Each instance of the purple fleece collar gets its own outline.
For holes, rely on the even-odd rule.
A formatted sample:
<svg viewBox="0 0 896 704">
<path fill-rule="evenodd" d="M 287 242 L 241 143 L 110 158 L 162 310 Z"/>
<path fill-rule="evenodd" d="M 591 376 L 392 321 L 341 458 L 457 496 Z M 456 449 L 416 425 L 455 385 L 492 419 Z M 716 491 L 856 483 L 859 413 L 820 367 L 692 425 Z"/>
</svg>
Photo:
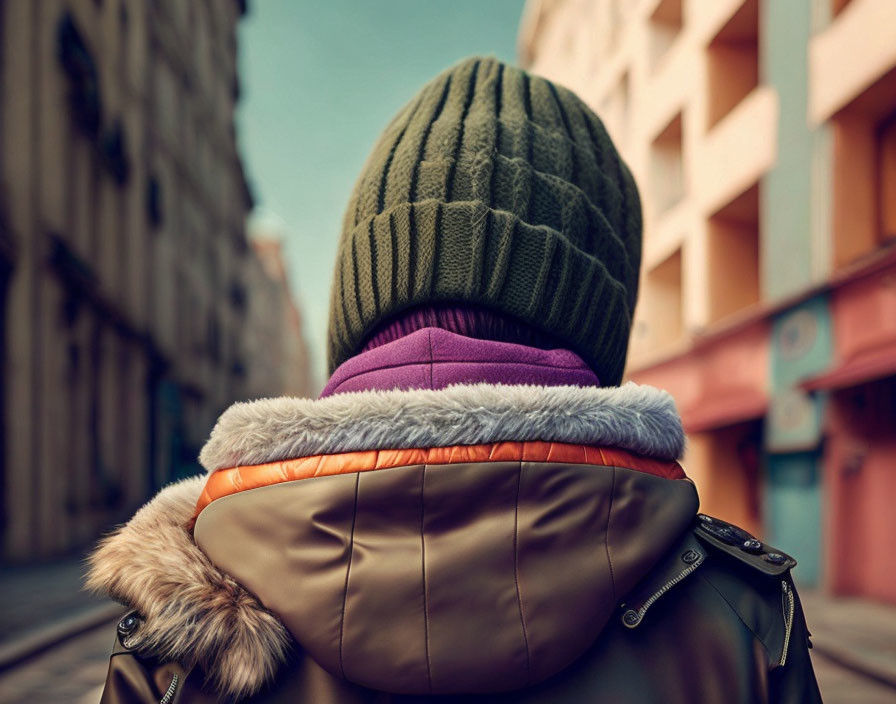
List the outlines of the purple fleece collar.
<svg viewBox="0 0 896 704">
<path fill-rule="evenodd" d="M 578 355 L 566 349 L 544 350 L 524 345 L 471 338 L 433 327 L 421 329 L 394 341 L 369 350 L 349 359 L 337 368 L 321 394 L 321 398 L 340 393 L 374 390 L 407 389 L 441 389 L 454 384 L 490 383 L 495 384 L 530 384 L 548 386 L 600 386 L 599 379 Z"/>
</svg>

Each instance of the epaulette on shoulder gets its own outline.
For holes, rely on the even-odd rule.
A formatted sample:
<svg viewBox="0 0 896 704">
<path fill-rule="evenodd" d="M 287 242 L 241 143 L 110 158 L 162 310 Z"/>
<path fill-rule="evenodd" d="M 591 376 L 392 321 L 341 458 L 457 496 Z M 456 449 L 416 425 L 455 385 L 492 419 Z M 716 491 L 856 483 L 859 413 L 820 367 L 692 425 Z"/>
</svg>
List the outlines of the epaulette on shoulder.
<svg viewBox="0 0 896 704">
<path fill-rule="evenodd" d="M 778 576 L 793 568 L 798 563 L 795 559 L 783 552 L 762 542 L 746 531 L 720 519 L 703 514 L 698 514 L 695 534 L 709 547 L 726 554 L 769 576 Z"/>
</svg>

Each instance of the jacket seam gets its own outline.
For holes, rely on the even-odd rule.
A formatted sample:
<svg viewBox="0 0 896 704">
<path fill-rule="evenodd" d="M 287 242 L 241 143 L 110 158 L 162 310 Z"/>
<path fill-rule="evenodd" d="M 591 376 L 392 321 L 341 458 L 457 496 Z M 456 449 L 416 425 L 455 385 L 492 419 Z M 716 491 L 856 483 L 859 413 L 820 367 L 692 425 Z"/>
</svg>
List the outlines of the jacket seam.
<svg viewBox="0 0 896 704">
<path fill-rule="evenodd" d="M 605 547 L 611 581 L 612 593 L 612 600 L 614 604 L 617 599 L 615 578 L 609 544 L 609 534 L 611 523 L 614 496 L 615 496 L 616 467 L 612 466 L 612 480 L 607 519 L 605 530 Z"/>
<path fill-rule="evenodd" d="M 436 365 L 443 364 L 476 365 L 486 364 L 524 366 L 553 370 L 594 374 L 588 367 L 579 365 L 573 366 L 567 366 L 563 364 L 534 361 L 523 361 L 508 358 L 498 359 L 487 359 L 465 358 L 461 359 L 445 359 L 433 360 L 421 359 L 382 364 L 371 366 L 359 371 L 348 373 L 339 383 L 367 374 L 382 371 L 387 371 L 412 366 L 418 366 L 432 363 Z"/>
<path fill-rule="evenodd" d="M 526 685 L 528 686 L 531 682 L 531 658 L 527 627 L 522 602 L 519 574 L 519 531 L 518 526 L 519 504 L 521 490 L 522 470 L 522 462 L 518 462 L 518 478 L 515 501 L 513 550 L 514 554 L 514 578 L 519 611 L 526 654 Z"/>
<path fill-rule="evenodd" d="M 354 548 L 354 535 L 357 512 L 360 477 L 360 472 L 356 476 L 356 483 L 354 497 L 354 502 L 350 535 L 349 552 L 347 563 L 341 614 L 340 625 L 339 648 L 339 660 L 341 675 L 345 680 L 345 674 L 343 654 L 344 630 L 348 588 Z"/>
<path fill-rule="evenodd" d="M 434 356 L 432 338 L 432 333 L 431 329 L 427 332 L 429 355 L 429 360 L 427 364 L 428 376 L 428 383 L 427 388 L 432 389 L 433 387 L 433 372 Z"/>
<path fill-rule="evenodd" d="M 743 618 L 739 612 L 716 586 L 703 574 L 697 575 L 720 597 L 736 616 L 743 625 L 762 646 L 767 656 L 770 670 L 771 664 L 775 661 L 767 645 L 761 637 L 756 632 Z"/>
<path fill-rule="evenodd" d="M 424 622 L 424 637 L 425 655 L 427 671 L 427 677 L 429 692 L 432 693 L 432 679 L 430 649 L 429 620 L 427 601 L 427 587 L 426 572 L 425 549 L 425 531 L 424 527 L 425 513 L 425 477 L 426 465 L 424 464 L 421 470 L 421 487 L 420 500 L 421 504 L 420 519 L 421 555 L 422 577 L 421 585 Z"/>
</svg>

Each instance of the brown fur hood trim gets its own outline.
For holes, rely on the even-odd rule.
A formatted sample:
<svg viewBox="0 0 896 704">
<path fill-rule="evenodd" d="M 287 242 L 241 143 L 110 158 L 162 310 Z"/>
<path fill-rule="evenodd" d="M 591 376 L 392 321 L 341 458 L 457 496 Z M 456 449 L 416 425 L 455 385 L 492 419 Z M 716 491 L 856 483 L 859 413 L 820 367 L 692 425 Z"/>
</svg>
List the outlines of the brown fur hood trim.
<svg viewBox="0 0 896 704">
<path fill-rule="evenodd" d="M 138 611 L 144 622 L 126 644 L 138 652 L 162 660 L 176 661 L 188 667 L 198 666 L 209 676 L 209 682 L 223 697 L 238 699 L 254 693 L 270 680 L 287 657 L 292 641 L 283 625 L 240 585 L 213 565 L 192 539 L 191 525 L 196 503 L 207 477 L 203 476 L 185 480 L 167 487 L 136 513 L 132 519 L 103 540 L 89 559 L 88 589 L 104 593 Z"/>
</svg>

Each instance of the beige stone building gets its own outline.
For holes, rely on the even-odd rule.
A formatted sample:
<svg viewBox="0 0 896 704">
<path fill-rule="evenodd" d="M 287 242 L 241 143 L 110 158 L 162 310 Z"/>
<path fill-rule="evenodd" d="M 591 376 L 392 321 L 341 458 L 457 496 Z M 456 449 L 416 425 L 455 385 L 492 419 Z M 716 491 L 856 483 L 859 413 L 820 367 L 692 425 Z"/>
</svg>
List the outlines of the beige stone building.
<svg viewBox="0 0 896 704">
<path fill-rule="evenodd" d="M 283 253 L 282 232 L 267 230 L 261 227 L 253 227 L 251 243 L 254 255 L 250 270 L 250 280 L 253 292 L 248 319 L 246 342 L 247 356 L 251 361 L 247 390 L 249 398 L 260 398 L 282 395 L 309 397 L 316 395 L 315 385 L 311 377 L 309 353 L 303 331 L 302 318 L 291 289 Z"/>
<path fill-rule="evenodd" d="M 246 350 L 245 330 L 253 293 L 246 276 L 254 255 L 246 239 L 245 222 L 252 200 L 236 149 L 233 113 L 240 92 L 236 64 L 236 26 L 247 7 L 237 0 L 0 0 L 0 390 L 0 478 L 3 557 L 13 560 L 39 559 L 76 550 L 129 513 L 162 484 L 198 469 L 195 458 L 216 417 L 232 401 L 246 397 L 253 364 Z"/>
<path fill-rule="evenodd" d="M 893 554 L 886 541 L 896 483 L 894 431 L 896 424 L 896 40 L 896 3 L 886 0 L 528 0 L 520 33 L 520 59 L 532 70 L 574 88 L 603 119 L 637 177 L 644 205 L 645 231 L 641 289 L 626 376 L 665 388 L 674 394 L 690 437 L 685 466 L 700 488 L 703 510 L 731 519 L 799 557 L 796 579 L 840 592 L 896 601 Z"/>
</svg>

